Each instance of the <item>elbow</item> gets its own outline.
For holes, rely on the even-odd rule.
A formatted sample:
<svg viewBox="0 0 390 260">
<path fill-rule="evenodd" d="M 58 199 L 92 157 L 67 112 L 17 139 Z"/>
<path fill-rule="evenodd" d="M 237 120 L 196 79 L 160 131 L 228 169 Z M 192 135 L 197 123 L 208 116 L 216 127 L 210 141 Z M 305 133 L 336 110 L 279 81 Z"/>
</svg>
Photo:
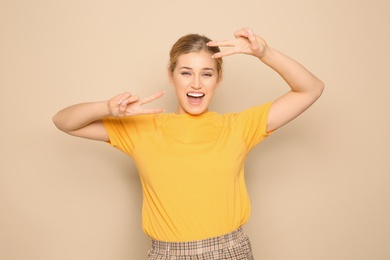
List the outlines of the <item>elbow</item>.
<svg viewBox="0 0 390 260">
<path fill-rule="evenodd" d="M 60 122 L 59 121 L 57 113 L 56 116 L 55 114 L 52 118 L 52 121 L 56 128 L 62 131 L 63 131 L 61 128 Z"/>
<path fill-rule="evenodd" d="M 56 114 L 52 117 L 52 121 L 54 125 L 58 128 L 59 128 L 58 125 L 58 121 L 57 117 L 58 119 L 58 114 Z"/>
<path fill-rule="evenodd" d="M 57 113 L 52 117 L 52 121 L 53 123 L 56 127 L 58 129 L 64 132 L 66 132 L 66 129 L 65 129 L 61 120 L 61 115 L 60 117 L 59 113 Z"/>
<path fill-rule="evenodd" d="M 318 80 L 318 83 L 317 81 L 313 88 L 316 98 L 317 99 L 321 96 L 324 90 L 325 86 L 324 82 L 323 82 L 320 80 Z"/>
</svg>

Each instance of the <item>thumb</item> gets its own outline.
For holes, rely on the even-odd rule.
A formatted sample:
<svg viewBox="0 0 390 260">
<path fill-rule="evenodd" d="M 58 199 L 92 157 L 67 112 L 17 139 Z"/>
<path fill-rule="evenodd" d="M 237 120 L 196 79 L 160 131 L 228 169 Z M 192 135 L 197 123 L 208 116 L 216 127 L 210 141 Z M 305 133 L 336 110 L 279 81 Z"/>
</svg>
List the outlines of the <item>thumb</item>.
<svg viewBox="0 0 390 260">
<path fill-rule="evenodd" d="M 118 104 L 118 108 L 117 117 L 123 117 L 125 115 L 127 106 L 127 102 L 126 101 L 122 101 Z"/>
</svg>

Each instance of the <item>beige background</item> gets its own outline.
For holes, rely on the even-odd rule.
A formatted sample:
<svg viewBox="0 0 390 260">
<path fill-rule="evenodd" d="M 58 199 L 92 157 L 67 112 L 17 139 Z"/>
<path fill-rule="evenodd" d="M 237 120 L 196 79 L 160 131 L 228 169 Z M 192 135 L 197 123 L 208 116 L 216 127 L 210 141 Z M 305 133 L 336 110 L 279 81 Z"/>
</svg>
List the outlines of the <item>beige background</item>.
<svg viewBox="0 0 390 260">
<path fill-rule="evenodd" d="M 50 119 L 54 113 L 65 106 L 84 101 L 104 100 L 125 90 L 145 96 L 164 88 L 167 95 L 153 106 L 164 106 L 169 112 L 176 108 L 175 95 L 167 80 L 166 69 L 169 49 L 178 37 L 188 33 L 202 33 L 214 39 L 230 39 L 236 29 L 247 25 L 265 38 L 269 44 L 300 61 L 326 83 L 326 89 L 319 102 L 298 119 L 279 130 L 251 153 L 246 163 L 246 175 L 253 208 L 251 217 L 245 228 L 251 238 L 256 259 L 283 260 L 390 260 L 390 200 L 389 115 L 390 5 L 388 0 L 269 1 L 253 0 L 232 1 L 224 0 L 207 1 L 169 0 L 143 1 L 115 0 L 111 1 L 93 0 L 88 1 L 0 0 L 0 106 L 0 260 L 112 260 L 144 259 L 151 243 L 141 230 L 141 193 L 139 179 L 132 160 L 106 144 L 71 137 L 56 130 Z M 272 100 L 287 91 L 287 87 L 275 73 L 253 58 L 245 55 L 225 58 L 225 81 L 217 93 L 212 108 L 220 113 L 235 111 Z"/>
</svg>

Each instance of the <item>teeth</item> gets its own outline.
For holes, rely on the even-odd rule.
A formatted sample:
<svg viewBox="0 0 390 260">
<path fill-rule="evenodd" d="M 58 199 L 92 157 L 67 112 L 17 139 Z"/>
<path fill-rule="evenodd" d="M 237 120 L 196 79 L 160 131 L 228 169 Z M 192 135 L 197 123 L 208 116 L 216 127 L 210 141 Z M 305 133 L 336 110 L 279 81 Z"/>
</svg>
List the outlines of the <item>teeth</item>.
<svg viewBox="0 0 390 260">
<path fill-rule="evenodd" d="M 197 98 L 202 97 L 205 95 L 202 93 L 187 93 L 187 96 L 193 97 Z"/>
</svg>

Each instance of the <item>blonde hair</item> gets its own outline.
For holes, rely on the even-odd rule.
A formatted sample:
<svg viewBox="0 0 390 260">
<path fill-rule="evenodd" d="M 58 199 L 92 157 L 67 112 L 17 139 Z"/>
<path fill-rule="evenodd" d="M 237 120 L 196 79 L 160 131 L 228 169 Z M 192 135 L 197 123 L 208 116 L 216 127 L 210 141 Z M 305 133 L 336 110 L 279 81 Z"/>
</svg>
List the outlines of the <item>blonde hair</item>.
<svg viewBox="0 0 390 260">
<path fill-rule="evenodd" d="M 211 40 L 205 36 L 197 34 L 188 34 L 178 39 L 176 43 L 172 47 L 170 53 L 169 68 L 172 73 L 176 67 L 178 58 L 182 55 L 187 53 L 205 51 L 209 53 L 214 54 L 220 51 L 219 47 L 210 47 L 206 45 Z M 216 58 L 217 71 L 220 76 L 222 73 L 222 67 L 223 63 L 222 58 Z"/>
</svg>

